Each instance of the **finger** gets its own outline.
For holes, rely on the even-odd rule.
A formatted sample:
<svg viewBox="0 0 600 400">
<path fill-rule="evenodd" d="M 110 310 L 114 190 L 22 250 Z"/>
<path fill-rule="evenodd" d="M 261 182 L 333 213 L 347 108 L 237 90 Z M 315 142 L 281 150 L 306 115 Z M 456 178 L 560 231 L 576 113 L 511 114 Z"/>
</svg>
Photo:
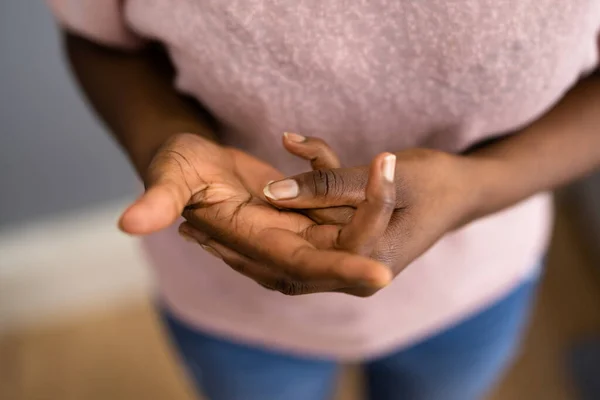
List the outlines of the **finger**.
<svg viewBox="0 0 600 400">
<path fill-rule="evenodd" d="M 201 247 L 206 251 L 216 257 L 221 259 L 230 267 L 235 271 L 270 289 L 275 290 L 276 282 L 285 280 L 285 278 L 276 272 L 270 269 L 264 265 L 246 256 L 245 256 L 214 240 L 209 240 Z"/>
<path fill-rule="evenodd" d="M 338 157 L 331 147 L 323 140 L 319 138 L 307 137 L 297 134 L 284 132 L 283 142 L 284 146 L 289 152 L 310 162 L 313 170 L 339 168 L 341 164 Z M 351 217 L 354 213 L 354 209 L 349 207 L 328 207 L 330 208 L 302 210 L 302 212 L 314 221 L 320 224 L 345 224 L 349 222 Z"/>
<path fill-rule="evenodd" d="M 293 232 L 281 229 L 272 228 L 264 230 L 261 234 L 257 247 L 259 254 L 267 260 L 277 260 L 277 266 L 296 281 L 308 282 L 313 281 L 340 281 L 345 287 L 352 286 L 381 287 L 386 286 L 392 278 L 390 269 L 378 262 L 367 258 L 341 251 L 327 250 L 320 250 L 314 247 L 308 242 Z"/>
<path fill-rule="evenodd" d="M 177 220 L 184 208 L 190 197 L 191 193 L 185 183 L 178 182 L 177 179 L 170 179 L 162 178 L 149 185 L 145 193 L 130 206 L 125 210 L 120 219 L 119 224 L 120 229 L 127 233 L 140 235 L 153 233 L 167 227 Z"/>
<path fill-rule="evenodd" d="M 186 240 L 191 242 L 195 242 L 202 245 L 210 240 L 210 235 L 196 228 L 188 222 L 184 222 L 179 225 L 178 229 L 178 233 Z"/>
<path fill-rule="evenodd" d="M 319 209 L 305 209 L 295 210 L 307 216 L 319 225 L 344 225 L 349 223 L 356 210 L 352 207 L 344 206 L 340 206 L 336 207 L 332 207 Z"/>
<path fill-rule="evenodd" d="M 191 225 L 184 222 L 180 227 L 180 231 L 194 238 L 202 245 L 210 244 L 230 266 L 265 285 L 288 294 L 296 294 L 329 291 L 340 288 L 354 286 L 381 288 L 389 283 L 392 274 L 386 266 L 373 260 L 345 252 L 328 250 L 320 250 L 311 245 L 313 241 L 325 249 L 332 249 L 340 229 L 334 226 L 325 226 L 320 229 L 312 229 L 309 235 L 311 242 L 305 240 L 297 234 L 287 230 L 273 228 L 263 230 L 257 238 L 252 255 L 244 255 L 212 239 L 195 229 L 188 230 Z M 232 251 L 248 259 L 242 262 L 239 257 L 234 257 Z M 245 265 L 248 260 L 253 260 L 254 265 Z M 213 242 L 219 245 L 212 246 Z"/>
<path fill-rule="evenodd" d="M 263 264 L 249 258 L 213 240 L 209 240 L 203 247 L 205 250 L 220 258 L 235 271 L 251 279 L 265 288 L 269 290 L 277 291 L 286 295 L 293 296 L 307 294 L 338 291 L 346 284 L 338 280 L 320 280 L 316 279 L 304 280 L 299 280 L 281 272 L 268 267 Z M 374 292 L 380 288 L 365 287 L 360 289 Z"/>
<path fill-rule="evenodd" d="M 358 207 L 350 223 L 346 225 L 341 229 L 338 239 L 338 248 L 365 256 L 371 255 L 377 243 L 384 234 L 389 224 L 396 202 L 396 193 L 394 181 L 395 176 L 396 156 L 389 153 L 383 153 L 376 157 L 372 162 L 369 173 L 369 179 L 366 189 L 366 198 Z"/>
<path fill-rule="evenodd" d="M 313 170 L 322 169 L 339 168 L 341 165 L 339 159 L 336 154 L 326 142 L 320 138 L 308 137 L 293 133 L 289 133 L 285 132 L 283 138 L 283 146 L 291 153 L 310 162 Z"/>
<path fill-rule="evenodd" d="M 188 241 L 199 244 L 203 249 L 215 257 L 221 259 L 233 269 L 238 272 L 262 284 L 273 282 L 281 278 L 275 272 L 270 270 L 265 266 L 258 263 L 254 260 L 226 246 L 211 238 L 206 234 L 195 228 L 186 221 L 180 225 L 178 230 L 180 235 Z"/>
<path fill-rule="evenodd" d="M 199 244 L 206 251 L 217 258 L 221 259 L 235 271 L 251 279 L 267 289 L 277 291 L 289 295 L 295 295 L 322 292 L 338 291 L 344 284 L 338 281 L 317 281 L 305 282 L 295 281 L 290 277 L 266 266 L 212 239 L 207 235 L 196 229 L 189 223 L 185 222 L 180 225 L 179 230 L 180 235 L 188 241 Z"/>
<path fill-rule="evenodd" d="M 305 173 L 267 184 L 263 191 L 268 201 L 279 207 L 286 208 L 302 208 L 306 209 L 317 208 L 324 208 L 340 206 L 358 206 L 365 198 L 365 187 L 368 180 L 368 168 L 323 169 Z"/>
</svg>

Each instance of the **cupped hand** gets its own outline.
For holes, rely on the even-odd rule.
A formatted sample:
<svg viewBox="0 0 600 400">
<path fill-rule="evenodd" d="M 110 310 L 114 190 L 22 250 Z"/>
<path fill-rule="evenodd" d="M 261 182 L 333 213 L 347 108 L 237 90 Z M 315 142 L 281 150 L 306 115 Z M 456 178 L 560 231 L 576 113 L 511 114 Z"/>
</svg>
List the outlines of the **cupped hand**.
<svg viewBox="0 0 600 400">
<path fill-rule="evenodd" d="M 362 253 L 390 266 L 396 275 L 434 244 L 445 234 L 469 222 L 478 202 L 476 187 L 472 177 L 472 166 L 467 157 L 426 149 L 412 149 L 396 153 L 395 196 L 389 225 L 379 237 L 371 239 L 376 242 L 370 254 Z M 365 193 L 369 180 L 369 167 L 340 168 L 339 161 L 329 146 L 320 139 L 295 136 L 293 140 L 284 140 L 284 145 L 290 152 L 310 161 L 318 170 L 298 175 L 269 184 L 266 190 L 270 202 L 283 209 L 296 209 L 320 223 L 345 225 L 355 218 L 356 207 L 369 200 Z M 363 226 L 368 230 L 368 222 Z"/>
<path fill-rule="evenodd" d="M 132 234 L 149 234 L 169 226 L 182 214 L 187 221 L 179 230 L 217 254 L 234 269 L 267 287 L 288 294 L 299 294 L 330 291 L 340 291 L 360 295 L 371 294 L 387 284 L 391 278 L 390 270 L 382 264 L 363 256 L 361 252 L 348 251 L 331 245 L 331 240 L 340 235 L 340 242 L 360 247 L 365 239 L 356 239 L 356 226 L 362 225 L 360 217 L 356 225 L 348 224 L 348 229 L 342 230 L 332 225 L 319 225 L 309 218 L 299 213 L 279 210 L 266 202 L 262 190 L 266 183 L 284 177 L 277 170 L 252 156 L 234 149 L 224 148 L 193 134 L 180 134 L 172 137 L 156 154 L 145 176 L 146 192 L 125 211 L 120 221 L 121 229 Z M 391 210 L 387 207 L 375 207 L 373 202 L 361 212 L 364 219 L 382 221 L 374 229 L 385 229 Z M 380 160 L 374 163 L 372 192 L 381 198 L 385 193 L 381 186 Z M 393 197 L 395 191 L 388 191 Z"/>
</svg>

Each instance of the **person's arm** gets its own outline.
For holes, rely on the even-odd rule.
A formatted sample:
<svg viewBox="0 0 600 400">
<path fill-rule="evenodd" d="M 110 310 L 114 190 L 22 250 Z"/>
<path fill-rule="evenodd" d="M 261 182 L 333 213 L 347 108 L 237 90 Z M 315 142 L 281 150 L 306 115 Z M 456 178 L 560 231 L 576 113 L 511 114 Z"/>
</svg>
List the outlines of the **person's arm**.
<svg viewBox="0 0 600 400">
<path fill-rule="evenodd" d="M 409 149 L 398 153 L 398 171 L 404 171 L 398 182 L 398 199 L 420 198 L 419 193 L 444 191 L 436 196 L 426 195 L 422 200 L 432 197 L 437 198 L 443 203 L 446 194 L 459 193 L 450 197 L 462 204 L 460 223 L 468 222 L 506 208 L 539 192 L 551 190 L 581 177 L 600 167 L 600 74 L 596 73 L 580 82 L 543 116 L 516 134 L 493 142 L 466 154 L 455 155 L 427 149 Z M 278 206 L 293 208 L 319 208 L 344 206 L 345 202 L 364 199 L 363 188 L 366 182 L 366 167 L 343 169 L 324 169 L 288 178 L 295 181 L 298 187 L 293 190 L 293 196 L 276 195 L 277 182 L 271 183 L 267 189 Z M 323 144 L 315 145 L 314 138 L 300 142 L 287 141 L 287 147 L 295 154 L 311 159 L 322 153 L 333 151 Z"/>
<path fill-rule="evenodd" d="M 395 209 L 386 232 L 381 238 L 373 257 L 389 265 L 398 273 L 439 240 L 443 235 L 472 221 L 508 207 L 537 193 L 553 189 L 589 173 L 600 166 L 600 77 L 594 76 L 580 82 L 551 110 L 538 120 L 517 134 L 497 141 L 467 154 L 456 155 L 428 149 L 409 149 L 397 153 Z M 365 200 L 364 191 L 369 171 L 365 166 L 350 168 L 329 168 L 299 175 L 271 183 L 265 189 L 265 194 L 274 205 L 287 209 L 325 209 L 322 218 L 344 224 L 344 214 L 333 215 L 330 207 L 353 206 Z M 295 154 L 311 159 L 324 151 L 324 146 L 314 146 L 311 138 L 299 141 L 288 141 L 286 147 Z"/>
<path fill-rule="evenodd" d="M 126 52 L 107 48 L 70 33 L 64 33 L 65 45 L 71 66 L 90 103 L 128 154 L 138 173 L 143 178 L 151 159 L 159 147 L 173 134 L 183 132 L 194 133 L 213 140 L 215 136 L 201 118 L 199 110 L 179 94 L 173 86 L 173 72 L 168 59 L 158 46 L 150 45 L 136 52 Z"/>
<path fill-rule="evenodd" d="M 241 151 L 221 146 L 214 142 L 212 132 L 200 117 L 200 111 L 176 92 L 172 85 L 172 70 L 160 51 L 149 48 L 138 53 L 123 53 L 103 48 L 77 37 L 67 35 L 67 47 L 73 68 L 88 98 L 124 148 L 144 181 L 147 190 L 122 214 L 119 224 L 124 232 L 140 235 L 154 233 L 171 225 L 182 216 L 188 221 L 183 225 L 193 231 L 186 236 L 218 255 L 232 268 L 267 287 L 288 294 L 301 294 L 336 290 L 359 295 L 371 295 L 391 280 L 390 272 L 387 267 L 355 251 L 338 251 L 326 248 L 320 244 L 338 231 L 326 226 L 321 229 L 310 219 L 298 213 L 284 213 L 255 197 L 265 183 L 282 175 L 273 167 Z M 369 245 L 367 234 L 385 228 L 387 208 L 369 203 L 369 207 L 357 209 L 364 220 L 378 221 L 379 225 L 370 223 L 370 229 L 356 229 L 352 226 L 345 230 L 343 244 L 349 246 Z M 388 196 L 393 195 L 393 186 L 380 183 L 381 168 L 374 168 L 372 191 L 382 198 L 382 187 L 388 187 Z"/>
<path fill-rule="evenodd" d="M 538 192 L 550 190 L 570 182 L 587 174 L 600 167 L 600 76 L 597 74 L 582 81 L 561 100 L 552 110 L 518 134 L 476 151 L 467 157 L 473 161 L 474 184 L 479 198 L 473 217 L 477 218 L 505 208 Z"/>
</svg>

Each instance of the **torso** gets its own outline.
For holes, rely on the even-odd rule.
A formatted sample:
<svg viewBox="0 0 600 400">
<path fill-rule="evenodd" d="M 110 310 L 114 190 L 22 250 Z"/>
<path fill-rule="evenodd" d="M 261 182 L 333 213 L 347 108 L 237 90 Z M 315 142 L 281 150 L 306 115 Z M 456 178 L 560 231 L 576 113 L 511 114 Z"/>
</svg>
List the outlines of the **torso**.
<svg viewBox="0 0 600 400">
<path fill-rule="evenodd" d="M 191 0 L 178 2 L 178 7 L 168 7 L 169 0 L 128 0 L 126 10 L 132 27 L 142 35 L 155 38 L 167 45 L 178 70 L 177 86 L 198 98 L 224 125 L 223 138 L 232 145 L 241 146 L 277 164 L 287 164 L 288 159 L 274 158 L 271 154 L 279 151 L 279 137 L 285 130 L 320 136 L 332 143 L 348 164 L 366 163 L 376 152 L 395 151 L 414 146 L 425 146 L 458 151 L 481 139 L 514 130 L 533 120 L 550 107 L 579 77 L 582 72 L 594 65 L 597 28 L 600 19 L 598 2 L 589 0 L 558 1 L 554 0 L 476 0 L 419 2 L 406 0 L 376 0 L 351 2 L 311 0 L 284 1 L 272 0 Z"/>
<path fill-rule="evenodd" d="M 220 121 L 223 142 L 255 154 L 290 174 L 305 170 L 307 166 L 285 153 L 280 146 L 281 133 L 288 131 L 323 137 L 339 152 L 345 165 L 365 165 L 377 152 L 423 146 L 458 152 L 480 141 L 517 130 L 546 112 L 585 73 L 597 65 L 600 0 L 430 0 L 426 2 L 403 0 L 324 1 L 320 0 L 179 0 L 125 0 L 125 17 L 130 27 L 140 35 L 162 41 L 170 52 L 177 71 L 177 87 L 195 97 Z M 161 233 L 147 242 L 161 278 L 162 292 L 170 306 L 192 323 L 246 340 L 310 352 L 328 352 L 334 355 L 360 356 L 404 343 L 449 323 L 501 295 L 528 275 L 543 254 L 549 228 L 548 203 L 546 198 L 538 198 L 449 235 L 378 295 L 365 301 L 335 294 L 288 298 L 266 291 L 176 238 L 174 230 Z"/>
</svg>

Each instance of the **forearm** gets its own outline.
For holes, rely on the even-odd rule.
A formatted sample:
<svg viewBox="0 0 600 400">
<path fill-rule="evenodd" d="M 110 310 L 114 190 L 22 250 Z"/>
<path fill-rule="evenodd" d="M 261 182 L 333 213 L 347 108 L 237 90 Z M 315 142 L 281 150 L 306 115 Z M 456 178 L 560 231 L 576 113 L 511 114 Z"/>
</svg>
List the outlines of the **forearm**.
<svg viewBox="0 0 600 400">
<path fill-rule="evenodd" d="M 173 87 L 170 66 L 164 56 L 155 49 L 148 49 L 135 53 L 125 53 L 101 47 L 71 34 L 65 34 L 65 43 L 72 68 L 83 90 L 91 104 L 126 151 L 138 173 L 143 174 L 157 149 L 173 134 L 183 132 L 196 133 L 210 139 L 214 139 L 210 129 L 202 121 L 197 110 L 182 98 Z"/>
<path fill-rule="evenodd" d="M 553 189 L 585 175 L 600 167 L 600 78 L 596 76 L 584 80 L 566 95 L 562 101 L 543 117 L 526 128 L 520 133 L 478 150 L 467 156 L 473 172 L 474 190 L 478 199 L 474 218 L 481 217 L 505 208 L 536 193 Z"/>
</svg>

